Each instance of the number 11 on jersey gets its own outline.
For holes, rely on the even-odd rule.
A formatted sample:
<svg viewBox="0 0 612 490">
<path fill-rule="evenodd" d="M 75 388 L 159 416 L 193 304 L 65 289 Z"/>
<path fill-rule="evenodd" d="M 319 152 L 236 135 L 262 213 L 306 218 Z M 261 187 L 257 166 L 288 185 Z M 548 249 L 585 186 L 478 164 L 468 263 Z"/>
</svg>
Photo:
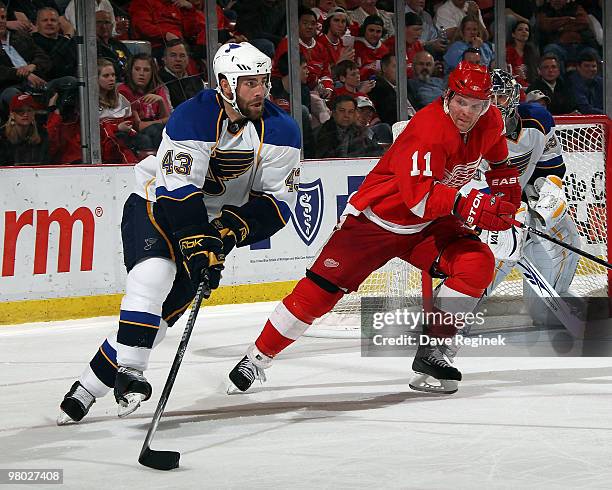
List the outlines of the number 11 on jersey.
<svg viewBox="0 0 612 490">
<path fill-rule="evenodd" d="M 419 167 L 418 158 L 418 150 L 413 153 L 412 158 L 412 168 L 410 176 L 417 176 L 421 174 Z M 426 177 L 431 177 L 432 175 L 430 163 L 431 152 L 427 152 L 424 156 L 425 163 L 425 167 L 423 171 L 422 175 Z"/>
</svg>

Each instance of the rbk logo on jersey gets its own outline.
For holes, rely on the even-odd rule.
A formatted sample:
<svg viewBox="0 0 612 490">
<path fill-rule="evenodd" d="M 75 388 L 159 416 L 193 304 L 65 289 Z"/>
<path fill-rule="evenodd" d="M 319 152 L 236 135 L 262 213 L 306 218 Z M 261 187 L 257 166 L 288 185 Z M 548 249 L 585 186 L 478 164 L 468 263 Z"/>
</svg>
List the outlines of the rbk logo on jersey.
<svg viewBox="0 0 612 490">
<path fill-rule="evenodd" d="M 306 245 L 310 245 L 316 237 L 320 228 L 322 221 L 324 207 L 323 188 L 321 179 L 317 179 L 316 181 L 309 183 L 300 182 L 295 209 L 292 215 L 292 219 L 295 229 L 302 240 Z"/>
</svg>

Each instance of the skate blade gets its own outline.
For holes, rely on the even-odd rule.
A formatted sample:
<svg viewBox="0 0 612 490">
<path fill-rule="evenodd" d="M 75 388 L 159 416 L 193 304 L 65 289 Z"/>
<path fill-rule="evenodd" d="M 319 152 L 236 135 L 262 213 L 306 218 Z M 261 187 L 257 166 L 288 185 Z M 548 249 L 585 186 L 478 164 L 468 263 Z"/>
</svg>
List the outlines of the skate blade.
<svg viewBox="0 0 612 490">
<path fill-rule="evenodd" d="M 76 424 L 77 422 L 72 419 L 69 415 L 62 411 L 60 411 L 60 413 L 57 418 L 56 421 L 57 425 L 60 426 L 68 425 L 72 424 Z"/>
<path fill-rule="evenodd" d="M 451 394 L 458 391 L 458 381 L 452 380 L 437 379 L 422 373 L 416 373 L 416 376 L 410 381 L 409 386 L 412 390 L 437 394 Z"/>
<path fill-rule="evenodd" d="M 246 391 L 242 391 L 237 387 L 231 381 L 227 384 L 226 389 L 226 394 L 229 395 L 243 394 L 247 392 Z"/>
<path fill-rule="evenodd" d="M 139 408 L 142 402 L 145 398 L 145 395 L 138 393 L 129 393 L 124 395 L 123 399 L 118 402 L 118 417 L 122 418 L 128 416 Z"/>
</svg>

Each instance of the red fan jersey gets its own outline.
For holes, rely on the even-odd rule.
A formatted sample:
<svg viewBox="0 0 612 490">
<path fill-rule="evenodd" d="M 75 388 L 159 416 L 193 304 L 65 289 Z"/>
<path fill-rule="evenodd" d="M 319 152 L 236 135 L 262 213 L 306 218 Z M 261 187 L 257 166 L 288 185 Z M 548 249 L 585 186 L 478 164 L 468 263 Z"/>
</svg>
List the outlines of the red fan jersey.
<svg viewBox="0 0 612 490">
<path fill-rule="evenodd" d="M 316 45 L 316 41 L 314 38 L 309 46 L 300 39 L 299 44 L 300 53 L 303 55 L 307 63 L 309 74 L 307 80 L 307 84 L 310 89 L 314 89 L 319 81 L 321 80 L 326 87 L 333 88 L 332 76 L 329 65 L 322 64 L 312 61 L 313 55 L 313 51 Z M 288 41 L 285 36 L 279 43 L 275 51 L 275 55 L 273 60 L 272 77 L 276 77 L 281 78 L 282 76 L 278 68 L 278 64 L 281 57 L 288 52 Z"/>
<path fill-rule="evenodd" d="M 350 198 L 351 212 L 358 211 L 383 228 L 401 234 L 408 234 L 420 231 L 435 219 L 452 213 L 458 190 L 466 183 L 470 181 L 483 158 L 494 164 L 504 162 L 509 154 L 503 130 L 502 118 L 498 109 L 492 106 L 466 135 L 460 133 L 450 117 L 444 112 L 442 99 L 438 99 L 415 114 L 405 129 L 368 175 L 356 193 Z"/>
<path fill-rule="evenodd" d="M 362 80 L 366 79 L 380 71 L 380 61 L 389 51 L 388 47 L 380 41 L 376 46 L 372 46 L 363 38 L 357 38 L 354 43 L 355 57 L 355 61 L 360 69 L 360 76 Z"/>
<path fill-rule="evenodd" d="M 330 73 L 331 67 L 337 63 L 344 47 L 342 40 L 332 43 L 326 35 L 322 34 L 317 39 L 316 45 L 312 50 L 312 54 L 310 62 L 308 66 L 321 80 L 325 80 L 327 76 L 326 74 Z M 329 82 L 331 82 L 331 78 L 330 76 Z"/>
</svg>

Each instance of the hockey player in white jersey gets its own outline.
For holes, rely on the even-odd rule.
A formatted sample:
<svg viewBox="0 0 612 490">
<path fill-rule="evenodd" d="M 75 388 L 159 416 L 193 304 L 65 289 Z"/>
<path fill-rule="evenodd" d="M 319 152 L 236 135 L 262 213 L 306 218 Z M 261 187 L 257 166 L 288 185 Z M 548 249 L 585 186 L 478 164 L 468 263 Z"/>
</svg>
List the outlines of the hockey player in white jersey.
<svg viewBox="0 0 612 490">
<path fill-rule="evenodd" d="M 63 398 L 58 424 L 81 420 L 95 401 L 113 389 L 120 417 L 136 410 L 141 402 L 150 398 L 152 390 L 144 375 L 152 348 L 162 340 L 166 331 L 188 307 L 199 284 L 206 274 L 211 290 L 219 285 L 224 259 L 234 246 L 242 247 L 270 237 L 287 223 L 295 202 L 301 141 L 298 126 L 285 112 L 266 99 L 270 89 L 271 59 L 248 43 L 230 43 L 220 47 L 214 58 L 213 65 L 217 90 L 204 90 L 175 109 L 168 122 L 157 154 L 146 159 L 135 167 L 137 185 L 124 206 L 122 233 L 125 265 L 128 271 L 125 295 L 122 299 L 118 330 L 106 338 L 83 373 Z"/>
</svg>

